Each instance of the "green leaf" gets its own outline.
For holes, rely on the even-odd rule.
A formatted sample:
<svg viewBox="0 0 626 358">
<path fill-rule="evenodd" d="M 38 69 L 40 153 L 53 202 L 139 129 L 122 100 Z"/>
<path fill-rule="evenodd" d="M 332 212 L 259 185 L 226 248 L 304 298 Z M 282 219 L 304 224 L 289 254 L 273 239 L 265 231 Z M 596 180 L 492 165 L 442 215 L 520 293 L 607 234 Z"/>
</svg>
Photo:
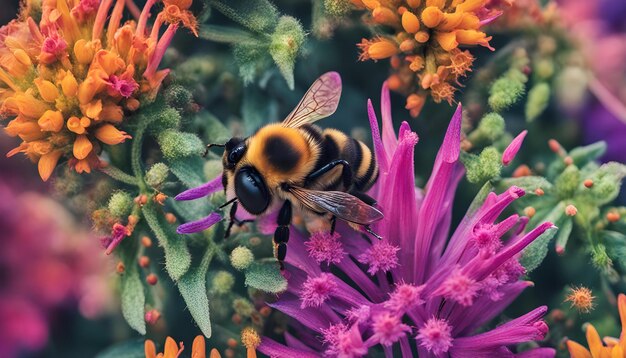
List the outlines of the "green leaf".
<svg viewBox="0 0 626 358">
<path fill-rule="evenodd" d="M 209 301 L 207 296 L 206 275 L 209 265 L 214 253 L 213 247 L 209 247 L 203 256 L 202 260 L 198 265 L 193 267 L 184 275 L 183 275 L 178 283 L 179 290 L 193 318 L 205 336 L 210 339 L 212 333 L 211 326 L 209 306 Z"/>
<path fill-rule="evenodd" d="M 559 248 L 565 249 L 571 233 L 573 228 L 573 220 L 569 218 L 565 218 L 564 222 L 559 225 L 559 230 L 556 239 L 556 247 L 558 253 Z"/>
<path fill-rule="evenodd" d="M 516 186 L 522 188 L 528 194 L 534 195 L 537 188 L 541 188 L 544 192 L 548 193 L 552 189 L 552 185 L 549 181 L 542 177 L 538 176 L 522 176 L 524 177 L 510 178 L 506 178 L 501 180 L 499 184 L 500 188 L 508 188 L 512 186 Z"/>
<path fill-rule="evenodd" d="M 199 37 L 216 42 L 229 43 L 249 44 L 253 44 L 259 41 L 254 35 L 244 30 L 224 26 L 214 25 L 204 25 L 200 28 Z"/>
<path fill-rule="evenodd" d="M 530 272 L 537 268 L 545 258 L 547 254 L 548 250 L 548 245 L 551 240 L 555 235 L 558 229 L 556 228 L 552 228 L 547 230 L 523 251 L 523 254 L 520 263 L 526 268 L 527 272 Z"/>
<path fill-rule="evenodd" d="M 210 2 L 218 12 L 219 11 L 229 18 L 254 31 L 260 33 L 264 33 L 272 30 L 276 25 L 279 14 L 275 6 L 270 2 L 266 0 L 256 0 L 252 1 L 246 0 L 236 0 L 220 1 L 214 0 Z"/>
<path fill-rule="evenodd" d="M 276 263 L 272 262 L 273 263 L 255 263 L 248 268 L 245 273 L 245 285 L 270 293 L 279 293 L 285 291 L 287 288 L 287 281 L 282 275 Z"/>
<path fill-rule="evenodd" d="M 134 261 L 125 264 L 126 270 L 121 277 L 121 302 L 122 314 L 130 326 L 142 335 L 146 335 L 146 327 L 144 313 L 145 298 L 143 285 L 136 264 Z"/>
<path fill-rule="evenodd" d="M 244 89 L 244 93 L 242 107 L 242 115 L 244 123 L 244 127 L 249 131 L 249 134 L 262 126 L 270 119 L 270 107 L 268 104 L 268 99 L 257 86 L 249 86 Z"/>
<path fill-rule="evenodd" d="M 199 157 L 189 157 L 170 161 L 168 162 L 170 170 L 183 184 L 189 188 L 200 186 L 206 182 L 203 172 L 204 161 Z"/>
<path fill-rule="evenodd" d="M 610 256 L 618 261 L 622 268 L 626 268 L 626 235 L 618 232 L 606 230 L 601 233 L 603 239 L 606 243 L 609 250 Z"/>
<path fill-rule="evenodd" d="M 96 358 L 145 358 L 144 344 L 145 344 L 143 339 L 133 339 L 116 344 L 107 348 L 103 351 L 97 354 Z"/>
<path fill-rule="evenodd" d="M 171 278 L 176 282 L 188 271 L 191 263 L 191 257 L 188 249 L 186 245 L 186 241 L 185 237 L 175 232 L 170 224 L 166 222 L 163 216 L 157 213 L 154 203 L 148 202 L 142 209 L 143 214 L 146 221 L 158 240 L 159 246 L 163 247 L 165 255 L 165 263 L 166 269 Z"/>
<path fill-rule="evenodd" d="M 200 121 L 206 134 L 204 136 L 208 143 L 213 143 L 224 144 L 232 137 L 231 132 L 216 116 L 211 113 L 207 111 L 203 111 L 198 114 L 195 121 Z"/>
<path fill-rule="evenodd" d="M 580 167 L 587 163 L 589 161 L 596 160 L 606 152 L 607 145 L 604 141 L 600 141 L 595 143 L 585 146 L 575 148 L 568 153 L 573 160 L 574 164 Z"/>
</svg>

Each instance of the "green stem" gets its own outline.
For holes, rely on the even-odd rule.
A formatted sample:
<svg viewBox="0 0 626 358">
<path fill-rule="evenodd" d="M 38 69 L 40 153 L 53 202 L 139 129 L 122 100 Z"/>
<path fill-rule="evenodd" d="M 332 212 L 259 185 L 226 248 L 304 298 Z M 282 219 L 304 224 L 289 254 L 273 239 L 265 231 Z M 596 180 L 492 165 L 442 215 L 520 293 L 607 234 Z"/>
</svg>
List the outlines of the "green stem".
<svg viewBox="0 0 626 358">
<path fill-rule="evenodd" d="M 143 174 L 143 170 L 141 161 L 142 153 L 143 137 L 149 121 L 145 116 L 140 116 L 138 125 L 132 142 L 131 151 L 131 165 L 134 175 L 136 179 L 141 192 L 147 191 L 147 187 L 144 181 Z"/>
<path fill-rule="evenodd" d="M 139 184 L 138 178 L 130 175 L 124 172 L 118 168 L 111 165 L 100 169 L 103 173 L 107 175 L 116 180 L 126 184 L 134 186 L 138 186 Z"/>
</svg>

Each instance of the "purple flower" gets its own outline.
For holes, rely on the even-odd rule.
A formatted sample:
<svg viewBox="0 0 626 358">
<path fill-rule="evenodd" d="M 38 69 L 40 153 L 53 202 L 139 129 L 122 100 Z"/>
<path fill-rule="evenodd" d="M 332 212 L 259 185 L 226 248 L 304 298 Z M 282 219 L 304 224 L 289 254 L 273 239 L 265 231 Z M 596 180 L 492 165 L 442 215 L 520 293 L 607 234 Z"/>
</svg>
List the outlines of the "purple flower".
<svg viewBox="0 0 626 358">
<path fill-rule="evenodd" d="M 366 237 L 343 224 L 337 224 L 338 235 L 323 233 L 305 234 L 293 228 L 286 262 L 288 289 L 271 306 L 293 318 L 293 329 L 285 335 L 285 345 L 264 337 L 257 350 L 272 357 L 316 357 L 321 355 L 336 357 L 361 357 L 380 349 L 390 358 L 397 349 L 404 357 L 421 356 L 484 357 L 513 355 L 511 348 L 520 343 L 543 339 L 549 329 L 541 319 L 548 308 L 541 307 L 488 331 L 476 331 L 497 316 L 531 283 L 520 279 L 525 269 L 517 262 L 521 251 L 546 231 L 555 228 L 551 223 L 545 223 L 527 232 L 524 228 L 529 219 L 515 215 L 496 221 L 509 204 L 525 194 L 521 188 L 513 187 L 501 194 L 490 193 L 483 201 L 472 206 L 455 230 L 450 225 L 454 192 L 465 171 L 460 161 L 461 107 L 457 108 L 436 159 L 431 177 L 424 189 L 414 188 L 413 149 L 419 139 L 406 122 L 401 125 L 398 138 L 393 131 L 388 90 L 385 83 L 382 93 L 383 132 L 381 137 L 375 114 L 370 101 L 368 107 L 376 155 L 380 166 L 380 178 L 369 194 L 377 199 L 386 217 L 374 225 L 374 230 L 385 238 L 380 241 Z M 522 354 L 537 357 L 554 356 L 553 349 L 538 349 Z M 321 237 L 330 241 L 325 245 L 320 242 Z M 336 257 L 331 256 L 329 250 L 335 250 Z"/>
</svg>

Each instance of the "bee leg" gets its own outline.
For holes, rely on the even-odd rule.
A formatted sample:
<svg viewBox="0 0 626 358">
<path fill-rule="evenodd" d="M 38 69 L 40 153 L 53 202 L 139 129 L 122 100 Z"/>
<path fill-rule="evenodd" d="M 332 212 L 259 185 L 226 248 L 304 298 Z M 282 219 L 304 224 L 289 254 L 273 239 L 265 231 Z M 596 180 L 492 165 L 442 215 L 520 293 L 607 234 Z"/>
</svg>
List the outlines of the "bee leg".
<svg viewBox="0 0 626 358">
<path fill-rule="evenodd" d="M 279 212 L 277 220 L 278 225 L 275 231 L 273 240 L 276 247 L 276 257 L 279 263 L 281 270 L 284 270 L 284 261 L 286 256 L 287 250 L 287 243 L 289 240 L 290 231 L 289 233 L 289 226 L 291 222 L 292 216 L 292 207 L 291 202 L 287 200 L 284 203 Z"/>
<path fill-rule="evenodd" d="M 370 225 L 365 225 L 364 227 L 365 231 L 372 235 L 373 236 L 380 240 L 382 240 L 382 237 L 371 229 Z"/>
<path fill-rule="evenodd" d="M 331 224 L 330 234 L 331 236 L 335 233 L 336 225 L 336 216 L 333 215 L 330 220 Z"/>
<path fill-rule="evenodd" d="M 305 187 L 337 166 L 342 164 L 342 178 L 343 184 L 346 189 L 350 188 L 352 180 L 352 171 L 349 163 L 345 160 L 338 159 L 340 160 L 335 160 L 323 166 L 314 172 L 308 175 L 305 181 Z"/>
<path fill-rule="evenodd" d="M 224 238 L 226 238 L 230 237 L 231 231 L 233 226 L 236 225 L 239 227 L 242 226 L 247 223 L 255 221 L 253 220 L 239 220 L 235 217 L 238 206 L 238 202 L 236 200 L 231 206 L 229 215 L 230 219 L 229 224 L 225 232 Z"/>
</svg>

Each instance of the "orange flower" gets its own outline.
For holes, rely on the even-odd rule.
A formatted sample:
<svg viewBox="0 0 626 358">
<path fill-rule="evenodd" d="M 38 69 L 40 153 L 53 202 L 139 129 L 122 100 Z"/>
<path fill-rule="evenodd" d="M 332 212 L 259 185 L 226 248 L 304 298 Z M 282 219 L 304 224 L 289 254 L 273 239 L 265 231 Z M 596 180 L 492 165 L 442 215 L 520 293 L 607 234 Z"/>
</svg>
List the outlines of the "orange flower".
<svg viewBox="0 0 626 358">
<path fill-rule="evenodd" d="M 146 340 L 144 345 L 145 357 L 148 358 L 176 358 L 180 356 L 184 349 L 184 345 L 181 341 L 179 346 L 171 337 L 167 337 L 165 343 L 164 352 L 157 354 L 155 345 L 152 340 Z M 206 358 L 206 351 L 205 340 L 203 336 L 199 335 L 194 338 L 192 346 L 191 358 Z M 214 351 L 217 353 L 217 357 L 221 357 L 214 348 L 211 352 L 210 358 L 215 358 Z"/>
<path fill-rule="evenodd" d="M 357 2 L 358 6 L 370 12 L 372 22 L 389 26 L 395 31 L 395 36 L 370 40 L 364 39 L 357 45 L 361 51 L 360 60 L 377 60 L 390 58 L 392 62 L 392 73 L 389 78 L 391 88 L 408 96 L 406 107 L 414 117 L 418 115 L 428 94 L 437 102 L 445 101 L 451 104 L 454 102 L 454 94 L 461 78 L 469 72 L 474 59 L 467 51 L 461 52 L 457 47 L 478 45 L 493 49 L 489 44 L 490 38 L 480 28 L 501 14 L 501 10 L 485 8 L 493 2 L 486 0 L 457 0 L 453 1 L 437 0 L 413 0 L 395 1 L 363 0 Z"/>
<path fill-rule="evenodd" d="M 605 346 L 597 331 L 593 325 L 587 323 L 586 334 L 589 350 L 580 344 L 570 340 L 567 341 L 567 346 L 572 358 L 594 358 L 599 357 L 626 358 L 626 295 L 619 293 L 618 300 L 618 308 L 622 329 L 621 334 L 619 339 L 609 337 L 605 337 L 603 341 L 608 344 Z"/>
<path fill-rule="evenodd" d="M 38 13 L 31 14 L 33 7 L 24 5 L 18 19 L 0 28 L 0 119 L 11 118 L 5 125 L 5 132 L 24 141 L 17 147 L 9 152 L 8 157 L 20 152 L 38 164 L 42 179 L 47 180 L 62 157 L 69 160 L 70 167 L 79 172 L 88 172 L 102 165 L 97 156 L 102 147 L 100 143 L 115 145 L 131 137 L 116 126 L 124 124 L 125 115 L 140 108 L 138 97 L 154 98 L 168 70 L 156 70 L 180 22 L 196 32 L 196 21 L 189 9 L 193 0 L 166 0 L 166 9 L 159 15 L 152 29 L 147 24 L 151 8 L 157 0 L 148 0 L 137 21 L 122 22 L 126 0 L 50 0 L 42 3 Z M 162 36 L 160 34 L 164 21 L 171 23 Z M 40 16 L 39 25 L 31 18 Z M 147 69 L 142 74 L 135 69 Z"/>
</svg>

